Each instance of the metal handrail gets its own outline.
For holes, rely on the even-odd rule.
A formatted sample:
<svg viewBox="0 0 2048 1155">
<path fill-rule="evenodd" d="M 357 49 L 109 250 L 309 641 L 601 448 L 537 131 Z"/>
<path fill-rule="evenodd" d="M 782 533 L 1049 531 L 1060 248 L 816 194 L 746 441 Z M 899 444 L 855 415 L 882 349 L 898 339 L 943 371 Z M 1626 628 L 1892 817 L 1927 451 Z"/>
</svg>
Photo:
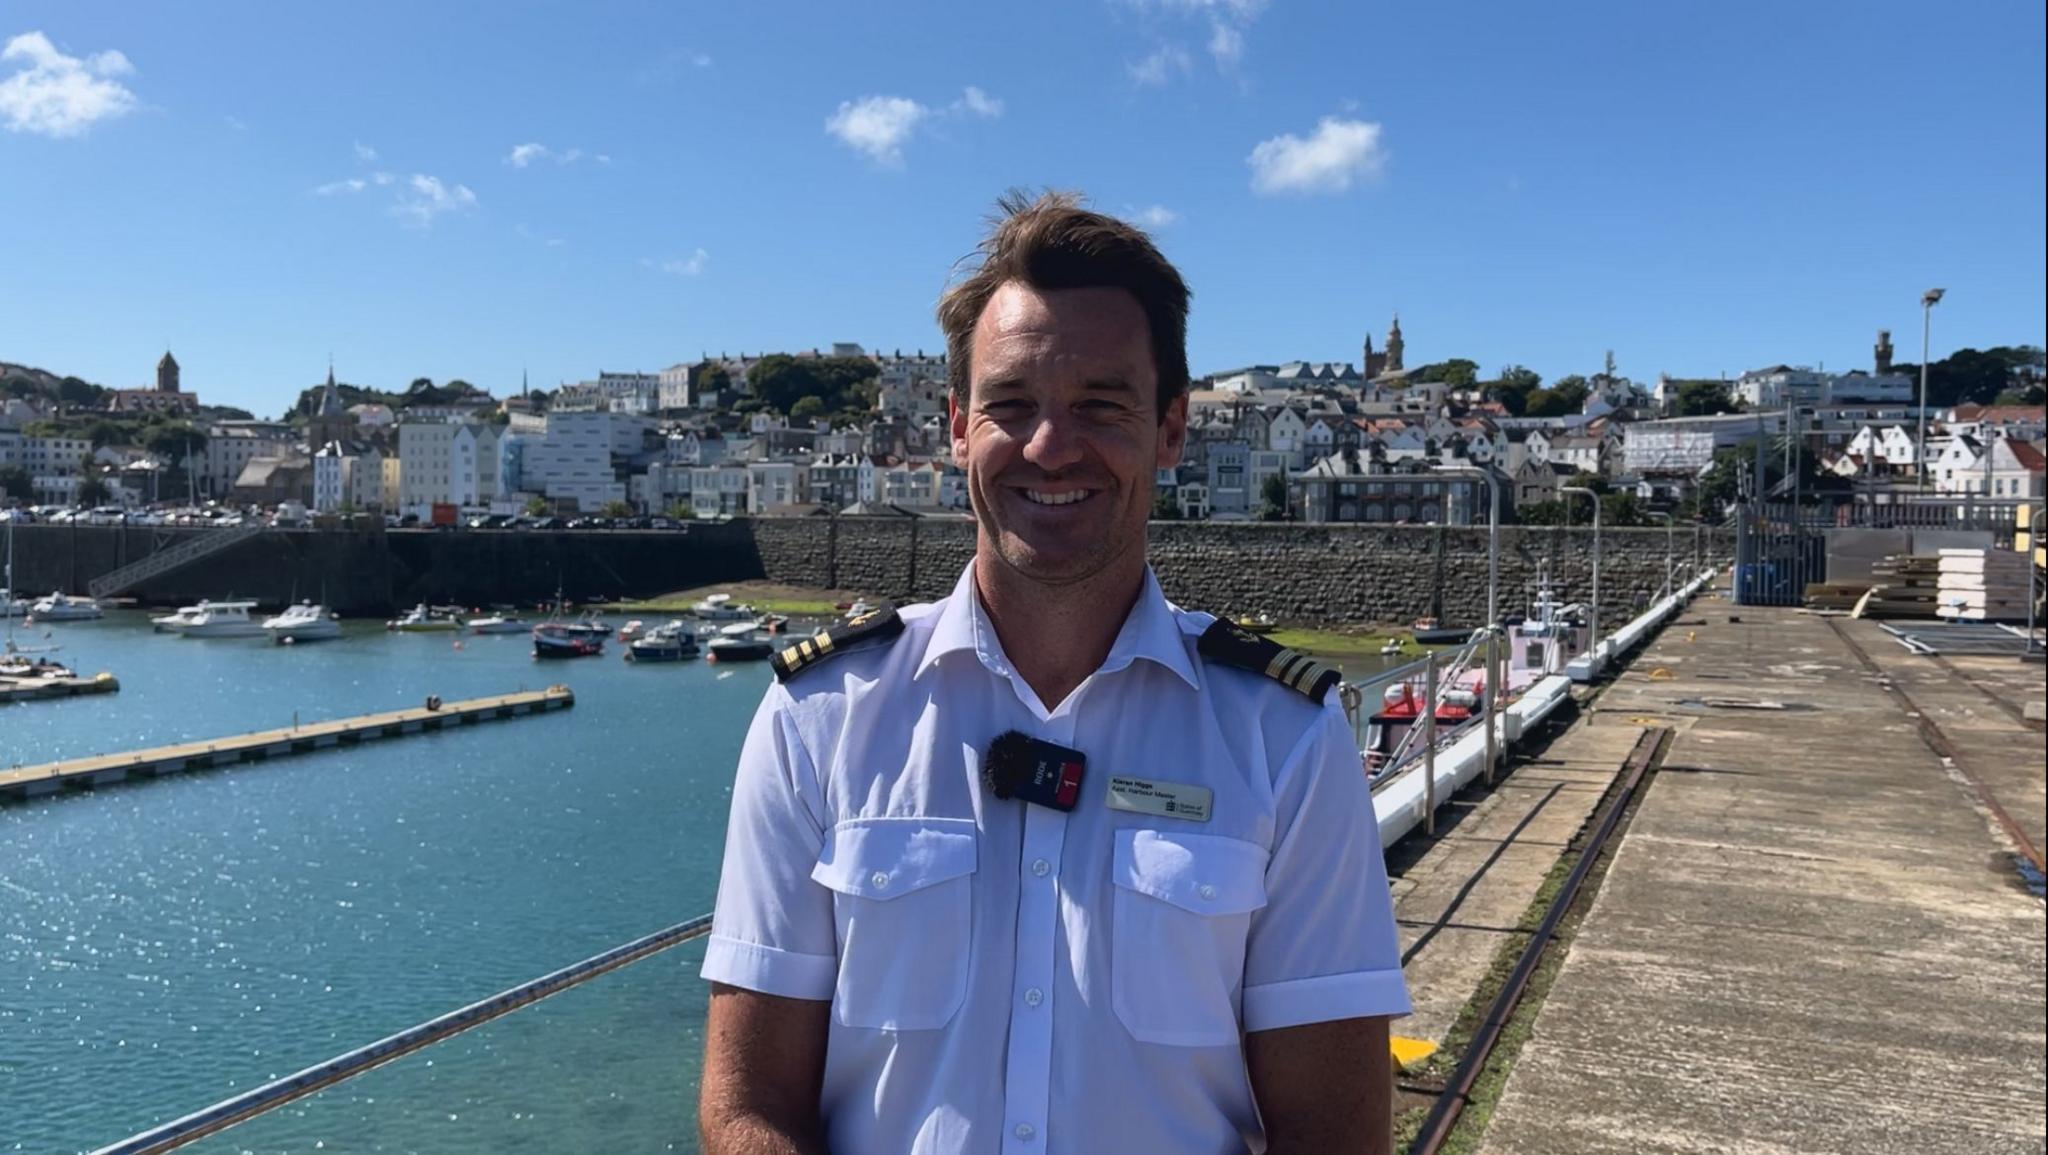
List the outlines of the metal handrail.
<svg viewBox="0 0 2048 1155">
<path fill-rule="evenodd" d="M 173 1121 L 96 1150 L 92 1155 L 148 1155 L 171 1151 L 393 1061 L 408 1054 L 709 932 L 712 916 L 708 913 L 663 929 L 357 1049 L 260 1086 Z"/>
</svg>

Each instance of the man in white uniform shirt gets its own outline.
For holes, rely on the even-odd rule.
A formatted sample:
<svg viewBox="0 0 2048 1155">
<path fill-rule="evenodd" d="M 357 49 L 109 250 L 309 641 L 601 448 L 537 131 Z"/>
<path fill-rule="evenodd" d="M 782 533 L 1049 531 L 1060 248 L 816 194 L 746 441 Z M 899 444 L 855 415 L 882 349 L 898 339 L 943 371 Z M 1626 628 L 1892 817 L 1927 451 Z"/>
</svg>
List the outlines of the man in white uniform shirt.
<svg viewBox="0 0 2048 1155">
<path fill-rule="evenodd" d="M 704 1148 L 715 1155 L 940 1153 L 1390 1152 L 1389 1018 L 1409 1011 L 1368 785 L 1328 668 L 1165 600 L 1144 556 L 1156 471 L 1177 465 L 1187 427 L 1186 285 L 1140 230 L 1051 196 L 1006 200 L 977 272 L 948 291 L 938 308 L 952 363 L 951 433 L 978 519 L 977 554 L 948 598 L 843 628 L 785 650 L 741 754 L 706 976 L 713 983 L 700 1107 Z"/>
</svg>

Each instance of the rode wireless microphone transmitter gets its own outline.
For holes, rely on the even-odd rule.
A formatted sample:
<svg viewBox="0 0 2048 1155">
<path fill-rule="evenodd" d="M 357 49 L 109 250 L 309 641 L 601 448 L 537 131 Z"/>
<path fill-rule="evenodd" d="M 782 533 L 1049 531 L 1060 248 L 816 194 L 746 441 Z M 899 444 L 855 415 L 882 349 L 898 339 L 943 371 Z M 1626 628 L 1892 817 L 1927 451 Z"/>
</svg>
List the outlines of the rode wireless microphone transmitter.
<svg viewBox="0 0 2048 1155">
<path fill-rule="evenodd" d="M 1036 739 L 1015 730 L 1002 734 L 992 741 L 984 757 L 982 778 L 984 786 L 1000 799 L 1020 798 L 1024 801 L 1062 811 L 1071 811 L 1079 800 L 1086 758 L 1081 752 Z"/>
</svg>

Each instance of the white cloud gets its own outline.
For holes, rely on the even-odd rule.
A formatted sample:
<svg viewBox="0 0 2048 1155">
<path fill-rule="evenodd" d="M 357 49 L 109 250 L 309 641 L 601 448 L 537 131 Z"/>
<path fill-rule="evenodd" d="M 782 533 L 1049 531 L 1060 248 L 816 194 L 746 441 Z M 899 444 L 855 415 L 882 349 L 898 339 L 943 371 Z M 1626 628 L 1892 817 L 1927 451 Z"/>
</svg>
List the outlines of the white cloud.
<svg viewBox="0 0 2048 1155">
<path fill-rule="evenodd" d="M 713 59 L 709 53 L 701 52 L 697 52 L 691 58 L 691 63 L 698 68 L 706 68 L 711 67 L 713 63 Z"/>
<path fill-rule="evenodd" d="M 0 119 L 10 131 L 35 133 L 55 138 L 79 136 L 98 122 L 122 116 L 139 105 L 134 93 L 113 78 L 133 74 L 133 66 L 121 52 L 110 50 L 82 58 L 65 55 L 39 30 L 13 36 L 0 51 L 0 62 L 23 62 L 23 68 L 0 82 Z"/>
<path fill-rule="evenodd" d="M 223 117 L 224 123 L 232 129 L 238 132 L 246 132 L 249 128 L 248 123 L 240 118 L 230 114 Z"/>
<path fill-rule="evenodd" d="M 962 98 L 955 102 L 955 107 L 985 118 L 999 118 L 1003 114 L 1005 106 L 1001 100 L 991 97 L 978 87 L 969 86 L 964 89 Z"/>
<path fill-rule="evenodd" d="M 641 264 L 645 267 L 654 268 L 667 275 L 686 277 L 694 277 L 702 275 L 707 269 L 710 256 L 707 250 L 699 247 L 688 258 L 664 260 L 657 262 L 649 258 L 643 258 Z"/>
<path fill-rule="evenodd" d="M 1244 37 L 1239 29 L 1218 19 L 1213 24 L 1208 49 L 1220 70 L 1227 72 L 1234 71 L 1241 62 L 1244 51 Z"/>
<path fill-rule="evenodd" d="M 835 114 L 826 121 L 826 130 L 846 145 L 865 154 L 876 164 L 901 165 L 903 146 L 921 121 L 930 115 L 930 110 L 913 100 L 890 96 L 866 96 L 857 101 L 842 102 Z"/>
<path fill-rule="evenodd" d="M 450 213 L 468 210 L 477 204 L 477 199 L 472 191 L 462 184 L 445 185 L 439 178 L 425 174 L 412 174 L 391 211 L 407 223 L 423 229 L 430 227 L 437 217 Z"/>
<path fill-rule="evenodd" d="M 313 189 L 313 194 L 321 196 L 329 196 L 361 192 L 367 187 L 367 183 L 362 179 L 350 178 L 320 185 Z"/>
<path fill-rule="evenodd" d="M 583 150 L 577 147 L 564 150 L 554 150 L 536 141 L 516 145 L 505 158 L 505 163 L 517 168 L 525 168 L 538 161 L 550 161 L 558 165 L 574 164 L 584 156 Z M 600 155 L 595 158 L 599 163 L 610 163 L 609 156 Z"/>
<path fill-rule="evenodd" d="M 1307 140 L 1288 133 L 1258 143 L 1246 161 L 1253 171 L 1252 189 L 1263 194 L 1306 193 L 1336 193 L 1346 191 L 1358 180 L 1375 178 L 1383 168 L 1386 154 L 1381 144 L 1382 130 L 1380 124 L 1325 116 Z"/>
<path fill-rule="evenodd" d="M 362 163 L 374 163 L 380 158 L 376 149 L 357 141 L 353 146 L 356 159 Z"/>
<path fill-rule="evenodd" d="M 1003 101 L 974 86 L 967 86 L 960 97 L 938 109 L 901 96 L 867 96 L 855 101 L 842 102 L 835 114 L 825 122 L 826 131 L 846 145 L 868 156 L 875 164 L 891 167 L 901 166 L 904 146 L 921 127 L 940 119 L 968 117 L 994 119 L 1002 116 L 1006 107 Z"/>
<path fill-rule="evenodd" d="M 1166 84 L 1177 76 L 1184 76 L 1191 71 L 1192 59 L 1185 50 L 1175 45 L 1163 45 L 1138 62 L 1127 65 L 1127 72 L 1134 83 L 1142 87 L 1158 87 Z"/>
<path fill-rule="evenodd" d="M 1172 225 L 1179 220 L 1179 213 L 1165 206 L 1154 204 L 1134 213 L 1133 218 L 1140 224 L 1151 229 L 1161 229 Z"/>
<path fill-rule="evenodd" d="M 387 186 L 393 183 L 396 179 L 393 173 L 382 171 L 378 171 L 373 173 L 370 179 L 375 184 L 379 186 Z"/>
</svg>

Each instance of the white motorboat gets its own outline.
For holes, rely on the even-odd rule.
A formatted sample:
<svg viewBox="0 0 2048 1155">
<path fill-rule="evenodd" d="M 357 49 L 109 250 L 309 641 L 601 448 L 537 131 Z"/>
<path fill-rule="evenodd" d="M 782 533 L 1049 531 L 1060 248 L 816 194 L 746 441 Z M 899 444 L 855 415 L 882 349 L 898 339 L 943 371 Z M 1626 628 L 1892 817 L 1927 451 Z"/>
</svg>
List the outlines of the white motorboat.
<svg viewBox="0 0 2048 1155">
<path fill-rule="evenodd" d="M 847 609 L 844 614 L 844 619 L 850 622 L 857 621 L 873 613 L 877 612 L 880 607 L 865 600 L 855 600 Z"/>
<path fill-rule="evenodd" d="M 631 619 L 620 628 L 617 634 L 617 639 L 621 642 L 630 643 L 640 638 L 648 633 L 650 629 L 642 619 Z"/>
<path fill-rule="evenodd" d="M 387 630 L 399 632 L 455 632 L 462 628 L 461 623 L 452 617 L 435 611 L 425 603 L 421 603 L 397 619 L 387 622 Z"/>
<path fill-rule="evenodd" d="M 0 618 L 4 618 L 25 616 L 29 611 L 31 603 L 25 600 L 15 598 L 11 589 L 0 587 Z"/>
<path fill-rule="evenodd" d="M 256 603 L 248 601 L 209 602 L 200 612 L 192 616 L 178 633 L 185 638 L 238 638 L 260 636 L 265 633 L 264 624 L 249 615 Z"/>
<path fill-rule="evenodd" d="M 92 598 L 74 597 L 54 591 L 51 595 L 37 601 L 30 607 L 28 616 L 41 622 L 91 620 L 102 618 L 103 610 Z"/>
<path fill-rule="evenodd" d="M 774 645 L 767 636 L 757 631 L 748 630 L 737 633 L 724 633 L 706 646 L 707 658 L 716 662 L 756 661 L 765 660 L 774 653 Z"/>
<path fill-rule="evenodd" d="M 750 605 L 733 603 L 730 594 L 713 594 L 692 605 L 692 613 L 699 618 L 710 621 L 751 621 L 756 613 Z"/>
<path fill-rule="evenodd" d="M 332 639 L 341 636 L 341 627 L 335 617 L 325 606 L 303 601 L 287 608 L 283 613 L 263 621 L 260 628 L 275 642 L 282 644 Z"/>
<path fill-rule="evenodd" d="M 494 614 L 489 616 L 471 619 L 466 622 L 465 626 L 471 633 L 481 635 L 527 633 L 531 628 L 531 623 L 515 615 Z"/>
<path fill-rule="evenodd" d="M 206 599 L 194 605 L 180 607 L 171 614 L 156 616 L 151 619 L 153 630 L 160 633 L 180 633 L 192 619 L 206 610 L 210 604 Z"/>
</svg>

